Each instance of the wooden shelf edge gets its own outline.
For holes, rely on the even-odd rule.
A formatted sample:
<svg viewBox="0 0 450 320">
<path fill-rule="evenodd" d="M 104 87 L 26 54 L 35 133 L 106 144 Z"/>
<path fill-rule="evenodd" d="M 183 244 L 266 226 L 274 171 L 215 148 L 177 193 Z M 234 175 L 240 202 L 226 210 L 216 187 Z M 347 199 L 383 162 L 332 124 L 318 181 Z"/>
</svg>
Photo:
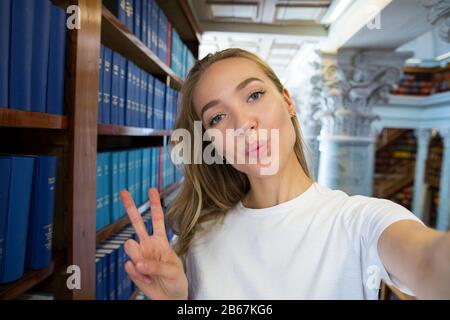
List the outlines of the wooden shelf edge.
<svg viewBox="0 0 450 320">
<path fill-rule="evenodd" d="M 97 245 L 112 235 L 118 232 L 124 227 L 131 223 L 127 214 L 118 220 L 108 225 L 102 229 L 97 232 L 96 237 L 96 243 Z M 183 179 L 171 185 L 164 190 L 160 194 L 161 199 L 165 198 L 177 188 L 180 186 L 183 181 Z M 137 208 L 141 215 L 146 212 L 150 209 L 150 205 L 149 200 Z"/>
<path fill-rule="evenodd" d="M 160 75 L 168 75 L 174 88 L 179 90 L 183 84 L 183 80 L 164 62 L 149 48 L 142 42 L 110 11 L 104 5 L 102 8 L 102 42 L 127 58 L 148 71 L 153 74 Z M 135 56 L 139 53 L 139 57 Z M 145 58 L 145 61 L 140 58 Z M 113 32 L 114 36 L 111 35 Z"/>
<path fill-rule="evenodd" d="M 27 111 L 7 108 L 0 108 L 0 127 L 7 127 L 30 128 L 53 129 L 67 129 L 67 117 L 63 115 L 57 115 L 38 112 Z"/>
<path fill-rule="evenodd" d="M 0 288 L 0 300 L 11 300 L 16 298 L 27 291 L 46 279 L 53 274 L 55 267 L 55 260 L 53 260 L 49 267 L 45 268 L 45 269 L 25 271 L 24 275 L 16 281 L 9 284 L 1 285 Z"/>
<path fill-rule="evenodd" d="M 98 135 L 121 136 L 158 136 L 156 137 L 170 136 L 172 132 L 171 130 L 154 129 L 150 128 L 131 127 L 118 125 L 98 124 Z"/>
</svg>

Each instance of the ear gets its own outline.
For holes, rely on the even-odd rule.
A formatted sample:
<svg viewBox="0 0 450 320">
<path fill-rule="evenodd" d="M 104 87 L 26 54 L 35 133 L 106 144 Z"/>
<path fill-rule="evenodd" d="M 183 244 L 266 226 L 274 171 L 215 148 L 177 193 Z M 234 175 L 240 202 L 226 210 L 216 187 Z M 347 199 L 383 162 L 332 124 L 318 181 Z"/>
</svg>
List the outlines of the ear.
<svg viewBox="0 0 450 320">
<path fill-rule="evenodd" d="M 283 88 L 283 93 L 282 91 L 283 98 L 287 105 L 287 110 L 291 117 L 296 115 L 296 108 L 292 99 L 287 88 Z"/>
</svg>

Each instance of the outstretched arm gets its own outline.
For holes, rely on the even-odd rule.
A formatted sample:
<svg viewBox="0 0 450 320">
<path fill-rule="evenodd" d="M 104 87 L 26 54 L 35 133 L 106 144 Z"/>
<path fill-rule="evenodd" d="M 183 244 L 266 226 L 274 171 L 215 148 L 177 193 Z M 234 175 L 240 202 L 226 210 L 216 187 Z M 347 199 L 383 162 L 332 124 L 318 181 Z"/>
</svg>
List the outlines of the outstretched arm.
<svg viewBox="0 0 450 320">
<path fill-rule="evenodd" d="M 389 274 L 410 288 L 419 299 L 450 299 L 450 232 L 441 232 L 425 226 L 416 221 L 402 220 L 394 223 L 385 229 L 381 235 L 378 242 L 378 250 L 380 258 Z"/>
</svg>

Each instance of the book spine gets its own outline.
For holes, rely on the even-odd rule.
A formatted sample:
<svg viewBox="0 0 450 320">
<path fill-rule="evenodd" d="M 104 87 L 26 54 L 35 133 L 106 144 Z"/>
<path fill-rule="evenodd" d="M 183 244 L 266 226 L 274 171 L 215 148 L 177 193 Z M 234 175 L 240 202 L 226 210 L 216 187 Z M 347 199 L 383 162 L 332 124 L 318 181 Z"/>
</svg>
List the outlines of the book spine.
<svg viewBox="0 0 450 320">
<path fill-rule="evenodd" d="M 119 106 L 120 100 L 119 102 L 120 88 L 120 60 L 121 58 L 119 54 L 113 51 L 112 63 L 112 67 L 111 94 L 112 97 L 111 102 L 111 124 L 118 125 L 119 123 Z"/>
<path fill-rule="evenodd" d="M 156 0 L 151 0 L 152 17 L 151 24 L 151 40 L 152 40 L 151 45 L 151 49 L 157 56 L 158 50 L 158 31 L 159 19 L 158 12 L 159 14 L 158 6 L 155 1 Z"/>
<path fill-rule="evenodd" d="M 0 179 L 0 274 L 4 273 L 3 272 L 4 258 L 4 254 L 6 243 L 6 231 L 7 217 L 9 198 L 10 185 L 12 162 L 11 158 L 7 157 L 0 156 L 0 175 L 3 179 Z"/>
<path fill-rule="evenodd" d="M 32 185 L 35 159 L 32 157 L 24 157 L 12 156 L 12 161 L 10 181 L 9 197 L 7 214 L 5 243 L 3 255 L 3 264 L 0 268 L 0 283 L 5 283 L 17 280 L 23 275 L 25 265 L 26 243 L 29 213 L 30 208 Z"/>
<path fill-rule="evenodd" d="M 148 27 L 148 0 L 142 0 L 142 4 L 141 6 L 142 10 L 141 21 L 141 40 L 144 45 L 148 47 L 148 35 L 147 31 Z"/>
<path fill-rule="evenodd" d="M 105 157 L 103 170 L 104 176 L 103 184 L 104 190 L 104 204 L 103 223 L 103 227 L 111 223 L 112 210 L 111 201 L 112 190 L 112 185 L 111 176 L 112 178 L 111 169 L 111 152 L 106 152 L 104 156 Z"/>
<path fill-rule="evenodd" d="M 111 223 L 117 221 L 119 218 L 119 209 L 120 211 L 119 204 L 120 206 L 119 199 L 119 153 L 117 152 L 112 152 L 111 155 L 112 174 L 111 178 L 112 184 L 112 202 Z"/>
<path fill-rule="evenodd" d="M 56 178 L 57 158 L 54 156 L 38 156 L 35 160 L 35 167 L 33 180 L 32 195 L 28 229 L 26 257 L 26 268 L 31 269 L 39 269 L 48 267 L 51 263 L 52 253 L 53 225 L 53 217 L 55 202 L 55 192 Z"/>
<path fill-rule="evenodd" d="M 170 21 L 168 21 L 167 24 L 167 40 L 165 48 L 166 48 L 166 62 L 169 67 L 171 64 L 171 53 L 172 29 L 172 25 Z"/>
<path fill-rule="evenodd" d="M 52 7 L 49 58 L 48 75 L 47 110 L 48 113 L 60 115 L 64 114 L 64 87 L 66 56 L 66 43 L 67 39 L 66 18 L 66 14 L 64 10 L 53 4 Z"/>
<path fill-rule="evenodd" d="M 31 110 L 31 81 L 32 59 L 33 28 L 34 12 L 34 3 L 26 0 L 14 0 L 12 3 L 11 40 L 10 63 L 10 89 L 9 102 L 11 108 L 23 110 Z"/>
<path fill-rule="evenodd" d="M 141 40 L 141 17 L 142 11 L 141 13 L 142 5 L 142 0 L 134 0 L 134 13 L 133 28 L 133 32 L 136 37 Z"/>
<path fill-rule="evenodd" d="M 11 4 L 12 0 L 2 0 L 0 3 L 0 108 L 7 108 L 9 105 L 9 77 L 10 59 L 11 19 Z"/>
<path fill-rule="evenodd" d="M 99 63 L 99 82 L 98 103 L 98 117 L 97 121 L 98 123 L 102 123 L 101 119 L 102 119 L 101 113 L 102 109 L 103 97 L 103 81 L 104 65 L 103 67 L 104 55 L 105 48 L 102 44 L 100 48 Z"/>
<path fill-rule="evenodd" d="M 51 2 L 48 0 L 35 0 L 33 35 L 32 63 L 31 78 L 31 111 L 40 112 L 46 112 L 47 83 L 47 73 L 49 53 L 50 32 L 51 12 Z"/>
<path fill-rule="evenodd" d="M 103 99 L 101 117 L 101 124 L 111 124 L 110 114 L 111 116 L 111 92 L 112 70 L 112 59 L 113 53 L 111 49 L 105 46 L 104 58 L 103 89 Z"/>
<path fill-rule="evenodd" d="M 126 0 L 125 8 L 126 18 L 126 25 L 130 32 L 133 33 L 134 33 L 133 27 L 134 25 L 134 0 Z"/>
<path fill-rule="evenodd" d="M 146 120 L 146 127 L 149 128 L 153 128 L 153 104 L 154 84 L 154 77 L 150 74 L 148 74 L 147 84 L 148 84 L 147 96 L 147 100 L 146 105 L 147 105 Z"/>
<path fill-rule="evenodd" d="M 96 168 L 97 166 L 96 185 L 96 199 L 97 203 L 96 208 L 96 229 L 97 231 L 101 229 L 102 227 L 102 223 L 101 218 L 103 210 L 103 198 L 102 191 L 103 169 L 103 154 L 101 153 L 97 153 Z"/>
</svg>

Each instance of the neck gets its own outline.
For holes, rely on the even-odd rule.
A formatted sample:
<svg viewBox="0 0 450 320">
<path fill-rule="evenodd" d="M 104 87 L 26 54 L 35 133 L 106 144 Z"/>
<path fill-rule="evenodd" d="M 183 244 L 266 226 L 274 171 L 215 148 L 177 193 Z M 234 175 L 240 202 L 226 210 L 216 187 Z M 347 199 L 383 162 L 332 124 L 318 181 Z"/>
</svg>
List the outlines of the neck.
<svg viewBox="0 0 450 320">
<path fill-rule="evenodd" d="M 290 200 L 298 196 L 307 190 L 311 186 L 313 182 L 306 174 L 302 168 L 294 152 L 293 151 L 287 164 L 275 175 L 262 177 L 249 177 L 250 187 L 250 191 L 246 194 L 242 200 L 242 204 L 248 208 L 267 208 Z"/>
</svg>

